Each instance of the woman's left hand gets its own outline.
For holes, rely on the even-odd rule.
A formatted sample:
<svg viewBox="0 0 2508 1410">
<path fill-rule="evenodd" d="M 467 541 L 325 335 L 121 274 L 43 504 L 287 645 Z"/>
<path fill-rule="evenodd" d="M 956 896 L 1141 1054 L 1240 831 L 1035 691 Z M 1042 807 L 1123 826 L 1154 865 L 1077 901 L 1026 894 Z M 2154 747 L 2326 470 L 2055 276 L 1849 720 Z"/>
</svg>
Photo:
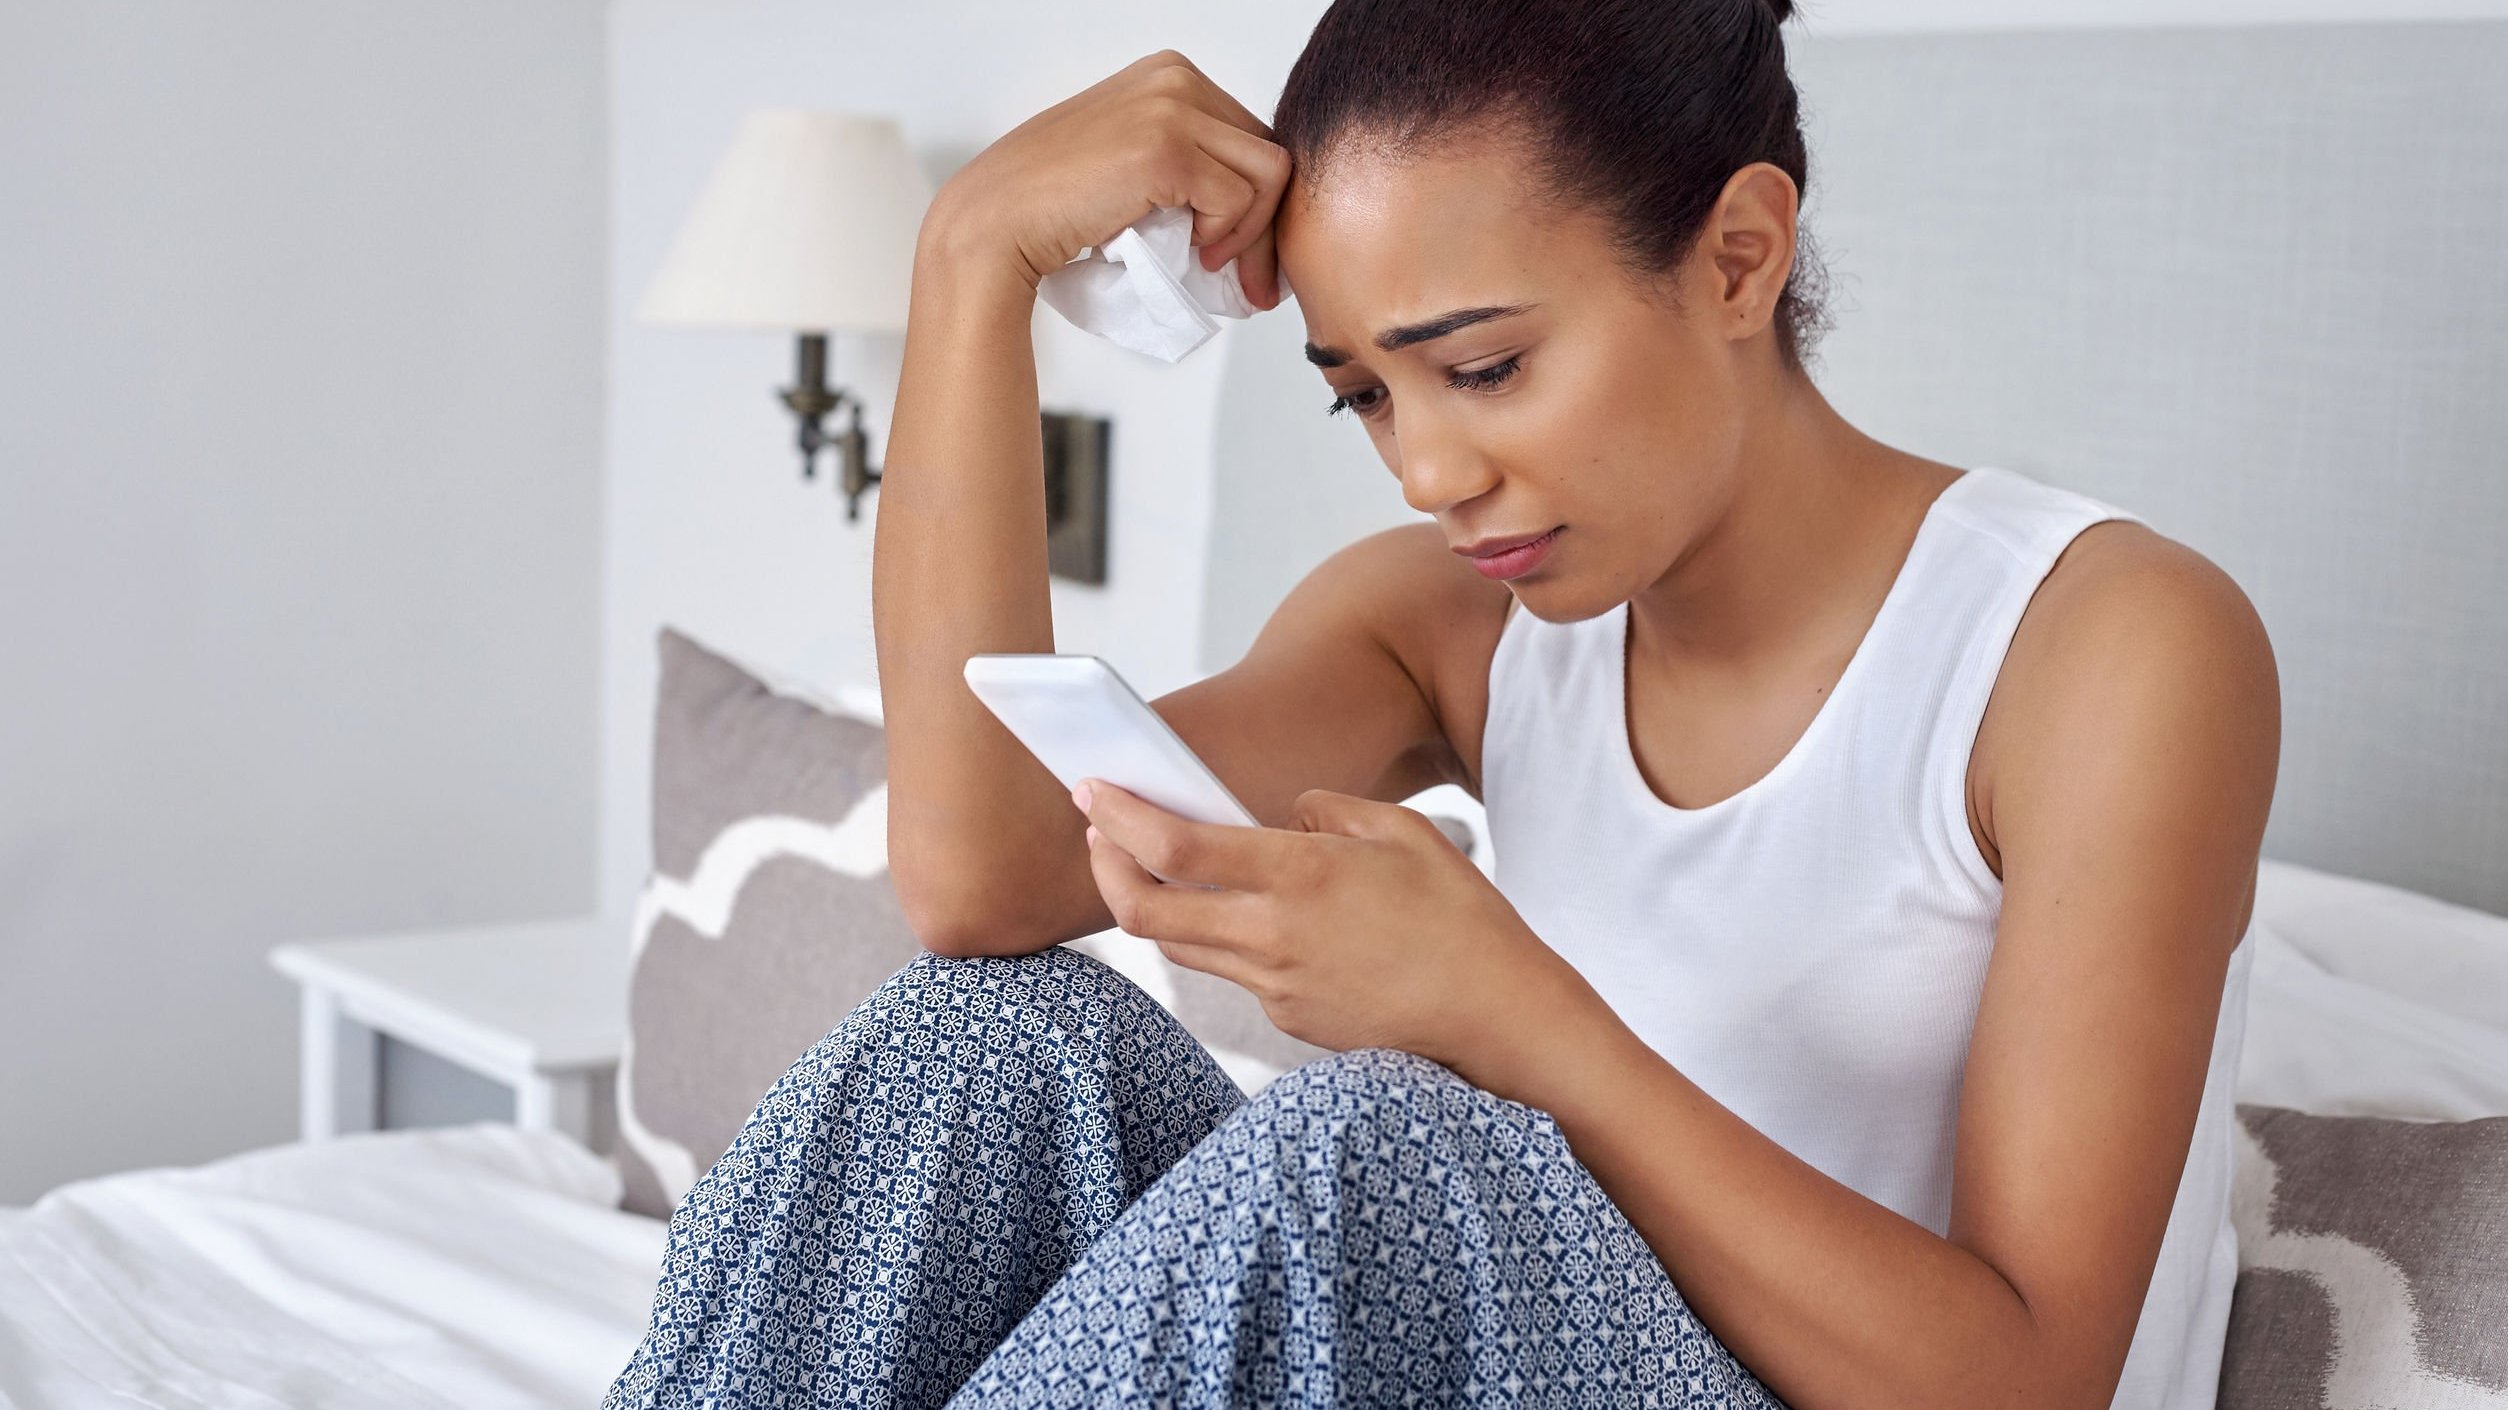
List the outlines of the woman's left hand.
<svg viewBox="0 0 2508 1410">
<path fill-rule="evenodd" d="M 1120 929 L 1152 940 L 1175 963 L 1229 979 L 1253 993 L 1282 1032 L 1332 1050 L 1379 1046 L 1403 1049 L 1462 1071 L 1476 1038 L 1523 1027 L 1525 1003 L 1553 992 L 1565 962 L 1534 934 L 1493 884 L 1422 814 L 1407 807 L 1319 789 L 1299 795 L 1285 829 L 1196 823 L 1094 778 L 1073 791 L 1073 800 L 1088 815 L 1092 873 Z"/>
</svg>

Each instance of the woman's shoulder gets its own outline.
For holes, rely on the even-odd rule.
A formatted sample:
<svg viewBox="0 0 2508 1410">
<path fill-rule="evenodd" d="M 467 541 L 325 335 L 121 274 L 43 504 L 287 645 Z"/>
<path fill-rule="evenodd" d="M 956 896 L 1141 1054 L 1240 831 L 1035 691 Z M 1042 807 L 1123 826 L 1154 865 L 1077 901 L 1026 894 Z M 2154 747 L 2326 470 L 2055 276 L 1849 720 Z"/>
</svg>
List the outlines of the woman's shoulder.
<svg viewBox="0 0 2508 1410">
<path fill-rule="evenodd" d="M 2006 671 L 2059 677 L 2082 670 L 2112 667 L 2120 655 L 2149 663 L 2199 668 L 2204 662 L 2269 659 L 2270 647 L 2258 612 L 2234 579 L 2204 554 L 2134 519 L 2109 519 L 2082 528 L 2055 559 L 2023 613 L 2006 658 Z"/>
<path fill-rule="evenodd" d="M 1423 521 L 1378 531 L 1344 546 L 1313 571 L 1317 587 L 1343 599 L 1351 611 L 1368 619 L 1376 635 L 1419 685 L 1471 780 L 1479 779 L 1479 745 L 1487 709 L 1489 666 L 1515 596 L 1505 585 L 1482 576 L 1452 551 L 1438 525 Z"/>
<path fill-rule="evenodd" d="M 1385 529 L 1363 536 L 1335 552 L 1315 573 L 1332 577 L 1338 589 L 1359 598 L 1388 626 L 1416 633 L 1427 631 L 1422 643 L 1444 642 L 1452 635 L 1438 629 L 1479 623 L 1494 631 L 1514 596 L 1504 585 L 1481 576 L 1448 546 L 1441 529 L 1435 523 L 1423 522 Z"/>
<path fill-rule="evenodd" d="M 2257 609 L 2232 577 L 2204 554 L 2133 519 L 2110 519 L 2084 527 L 2067 545 L 2031 596 L 2006 650 L 1975 744 L 1971 791 L 1987 823 L 2013 790 L 2039 788 L 2064 771 L 2103 768 L 2250 775 L 2269 790 L 2279 746 L 2279 682 L 2271 644 Z M 2126 741 L 2173 740 L 2166 755 Z"/>
</svg>

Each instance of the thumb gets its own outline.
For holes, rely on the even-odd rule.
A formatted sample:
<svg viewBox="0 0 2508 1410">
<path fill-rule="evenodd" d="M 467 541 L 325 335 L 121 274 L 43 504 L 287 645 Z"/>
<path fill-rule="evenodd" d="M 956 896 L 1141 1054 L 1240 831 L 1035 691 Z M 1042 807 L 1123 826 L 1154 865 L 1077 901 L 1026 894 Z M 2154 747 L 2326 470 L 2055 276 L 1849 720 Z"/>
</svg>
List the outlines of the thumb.
<svg viewBox="0 0 2508 1410">
<path fill-rule="evenodd" d="M 1308 789 L 1297 797 L 1290 812 L 1294 830 L 1329 833 L 1378 840 L 1394 840 L 1407 825 L 1403 816 L 1411 811 L 1398 805 L 1324 789 Z"/>
</svg>

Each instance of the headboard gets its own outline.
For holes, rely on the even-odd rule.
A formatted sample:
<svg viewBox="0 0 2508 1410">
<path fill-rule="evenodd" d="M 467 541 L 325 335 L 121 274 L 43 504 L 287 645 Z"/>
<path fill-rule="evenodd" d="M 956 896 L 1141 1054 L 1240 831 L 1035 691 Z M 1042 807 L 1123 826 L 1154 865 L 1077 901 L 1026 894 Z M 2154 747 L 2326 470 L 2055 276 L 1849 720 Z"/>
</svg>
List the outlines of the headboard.
<svg viewBox="0 0 2508 1410">
<path fill-rule="evenodd" d="M 1813 374 L 1844 416 L 1887 442 L 1955 464 L 1996 463 L 2128 507 L 2223 566 L 2253 598 L 2274 640 L 2283 682 L 2284 749 L 2267 853 L 2508 913 L 2508 84 L 2508 21 L 1795 39 L 1791 60 L 1805 100 L 1812 166 L 1805 221 L 1832 275 L 1835 319 Z M 1316 414 L 1327 395 L 1299 358 L 1300 321 L 1286 309 L 1236 330 L 1220 413 L 1204 668 L 1236 660 L 1281 594 L 1330 549 L 1374 528 L 1415 519 L 1357 430 Z"/>
</svg>

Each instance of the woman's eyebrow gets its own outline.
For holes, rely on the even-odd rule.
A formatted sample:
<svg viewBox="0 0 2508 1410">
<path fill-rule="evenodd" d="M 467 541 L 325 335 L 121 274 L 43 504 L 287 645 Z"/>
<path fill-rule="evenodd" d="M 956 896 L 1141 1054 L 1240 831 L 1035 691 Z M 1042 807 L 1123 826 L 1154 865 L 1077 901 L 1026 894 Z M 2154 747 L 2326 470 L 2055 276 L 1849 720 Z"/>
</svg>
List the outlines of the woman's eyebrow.
<svg viewBox="0 0 2508 1410">
<path fill-rule="evenodd" d="M 1379 334 L 1374 341 L 1379 349 L 1390 353 L 1420 343 L 1433 340 L 1475 324 L 1520 314 L 1539 307 L 1537 302 L 1504 306 L 1486 306 L 1453 310 L 1424 321 L 1387 330 Z M 1327 369 L 1340 366 L 1351 360 L 1351 355 L 1343 350 L 1310 342 L 1303 345 L 1306 359 L 1316 367 Z"/>
</svg>

